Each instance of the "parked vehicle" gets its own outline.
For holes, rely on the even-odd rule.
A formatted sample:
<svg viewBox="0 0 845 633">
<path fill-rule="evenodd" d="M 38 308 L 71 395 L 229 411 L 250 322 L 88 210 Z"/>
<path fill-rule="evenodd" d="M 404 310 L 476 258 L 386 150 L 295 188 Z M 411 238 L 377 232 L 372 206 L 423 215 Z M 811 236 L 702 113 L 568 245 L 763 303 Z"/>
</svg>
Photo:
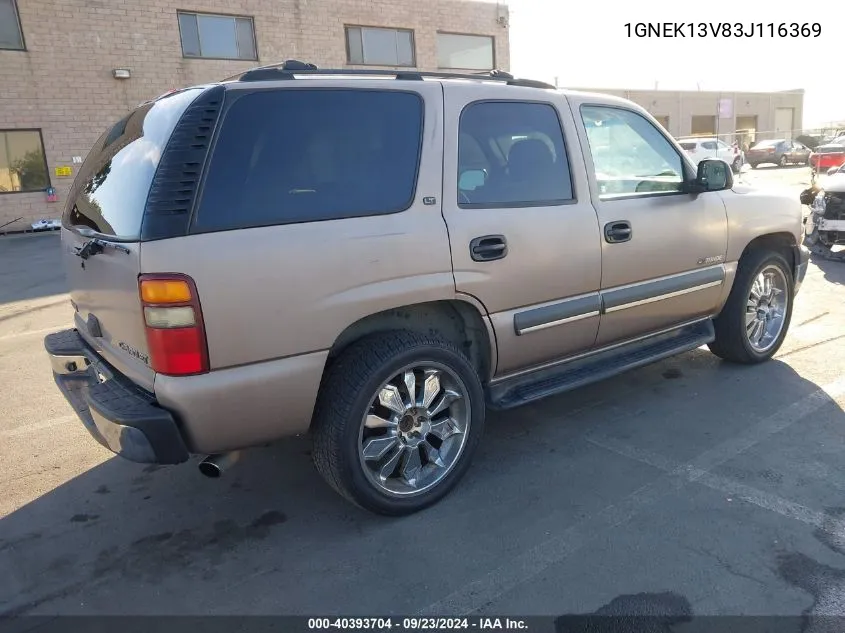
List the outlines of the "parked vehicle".
<svg viewBox="0 0 845 633">
<path fill-rule="evenodd" d="M 841 166 L 845 161 L 845 144 L 832 143 L 817 147 L 811 155 L 809 162 L 814 173 L 824 172 L 832 168 Z"/>
<path fill-rule="evenodd" d="M 760 141 L 750 148 L 746 154 L 747 161 L 753 169 L 765 163 L 775 164 L 783 167 L 789 164 L 808 165 L 812 151 L 804 145 L 795 141 L 782 139 Z"/>
<path fill-rule="evenodd" d="M 724 161 L 730 165 L 734 173 L 738 173 L 744 163 L 744 156 L 742 150 L 736 145 L 729 145 L 717 138 L 713 137 L 684 137 L 678 139 L 678 143 L 688 154 L 695 164 L 706 158 L 717 158 Z"/>
<path fill-rule="evenodd" d="M 810 206 L 810 213 L 805 220 L 805 242 L 814 253 L 830 260 L 845 261 L 845 252 L 834 252 L 833 247 L 845 244 L 845 164 L 838 167 L 830 167 L 827 173 L 801 194 L 801 202 Z"/>
<path fill-rule="evenodd" d="M 630 101 L 606 95 L 572 92 L 498 72 L 484 76 L 416 72 L 320 70 L 291 62 L 252 70 L 220 83 L 180 90 L 136 109 L 99 138 L 73 183 L 60 234 L 76 328 L 45 337 L 56 382 L 94 439 L 113 452 L 136 462 L 178 464 L 199 453 L 204 474 L 220 475 L 243 449 L 294 434 L 311 433 L 316 468 L 338 493 L 370 511 L 396 515 L 414 512 L 443 498 L 466 472 L 483 432 L 486 408 L 512 408 L 707 344 L 715 354 L 733 363 L 760 364 L 777 352 L 789 327 L 794 297 L 806 274 L 808 250 L 802 248 L 801 204 L 789 197 L 735 183 L 724 161 L 705 158 L 696 165 L 650 114 Z"/>
</svg>

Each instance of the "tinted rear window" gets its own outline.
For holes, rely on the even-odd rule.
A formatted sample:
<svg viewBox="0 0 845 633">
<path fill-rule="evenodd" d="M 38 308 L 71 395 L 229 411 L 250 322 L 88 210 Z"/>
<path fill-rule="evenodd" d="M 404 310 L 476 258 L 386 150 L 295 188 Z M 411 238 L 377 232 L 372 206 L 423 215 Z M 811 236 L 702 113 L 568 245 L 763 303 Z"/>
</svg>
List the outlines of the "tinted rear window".
<svg viewBox="0 0 845 633">
<path fill-rule="evenodd" d="M 692 150 L 696 148 L 697 144 L 694 142 L 681 142 L 680 145 L 683 149 L 688 150 Z"/>
<path fill-rule="evenodd" d="M 845 146 L 841 145 L 827 145 L 823 146 L 820 146 L 816 148 L 815 152 L 820 154 L 835 153 L 840 153 L 845 152 Z"/>
<path fill-rule="evenodd" d="M 163 150 L 178 120 L 193 100 L 201 93 L 202 89 L 191 89 L 167 96 L 155 102 L 142 105 L 107 130 L 91 149 L 72 186 L 63 220 L 64 226 L 88 228 L 107 236 L 115 236 L 127 239 L 138 239 L 148 193 Z"/>
<path fill-rule="evenodd" d="M 414 199 L 421 144 L 423 104 L 419 94 L 397 91 L 338 89 L 284 89 L 238 95 L 226 114 L 205 182 L 202 201 L 195 220 L 194 232 L 212 231 L 393 213 L 407 209 Z"/>
</svg>

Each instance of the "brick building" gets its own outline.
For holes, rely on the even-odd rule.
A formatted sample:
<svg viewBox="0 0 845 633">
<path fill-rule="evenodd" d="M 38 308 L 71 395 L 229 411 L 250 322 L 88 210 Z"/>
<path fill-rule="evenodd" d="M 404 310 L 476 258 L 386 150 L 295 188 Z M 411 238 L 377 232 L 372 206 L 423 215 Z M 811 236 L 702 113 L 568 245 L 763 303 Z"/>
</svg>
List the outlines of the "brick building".
<svg viewBox="0 0 845 633">
<path fill-rule="evenodd" d="M 175 5 L 167 0 L 0 0 L 0 233 L 27 230 L 33 221 L 59 217 L 70 185 L 82 159 L 104 129 L 140 103 L 175 88 L 222 79 L 252 66 L 296 58 L 335 68 L 417 68 L 423 70 L 477 71 L 509 67 L 508 12 L 504 2 L 469 0 L 188 0 Z M 47 187 L 55 188 L 55 203 L 48 200 Z"/>
</svg>

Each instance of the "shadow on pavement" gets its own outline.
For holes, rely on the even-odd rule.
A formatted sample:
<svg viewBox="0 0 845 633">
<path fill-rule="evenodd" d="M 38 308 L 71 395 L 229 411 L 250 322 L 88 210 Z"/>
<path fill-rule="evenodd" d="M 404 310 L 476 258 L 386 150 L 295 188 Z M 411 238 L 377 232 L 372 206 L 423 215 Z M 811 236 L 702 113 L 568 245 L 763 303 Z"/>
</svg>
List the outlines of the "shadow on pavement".
<svg viewBox="0 0 845 633">
<path fill-rule="evenodd" d="M 307 438 L 298 438 L 248 452 L 221 480 L 203 479 L 193 463 L 182 467 L 144 466 L 113 458 L 37 498 L 0 521 L 0 615 L 61 612 L 160 613 L 340 612 L 372 615 L 388 611 L 409 614 L 463 586 L 577 522 L 582 513 L 596 512 L 630 493 L 613 488 L 609 501 L 607 479 L 629 480 L 634 464 L 590 446 L 582 439 L 595 429 L 612 431 L 633 421 L 645 433 L 664 433 L 670 441 L 652 450 L 672 453 L 677 444 L 694 456 L 739 434 L 763 417 L 820 390 L 778 360 L 753 368 L 725 365 L 704 351 L 697 351 L 525 408 L 492 415 L 472 470 L 450 497 L 429 510 L 400 520 L 377 517 L 349 505 L 322 483 L 311 464 Z M 758 399 L 743 400 L 742 394 L 764 387 L 773 410 L 760 411 Z M 674 415 L 684 396 L 708 404 L 691 408 L 687 415 Z M 643 468 L 631 484 L 633 490 L 660 474 Z M 561 580 L 560 596 L 566 596 L 566 582 L 579 583 L 577 572 Z M 659 590 L 684 595 L 683 588 L 669 586 Z M 437 583 L 424 571 L 437 569 Z M 837 408 L 838 421 L 845 424 L 845 415 Z M 602 536 L 612 543 L 615 530 Z M 533 533 L 535 524 L 550 531 Z"/>
<path fill-rule="evenodd" d="M 811 258 L 812 263 L 822 271 L 826 281 L 837 284 L 845 284 L 845 261 L 832 261 L 813 254 Z"/>
<path fill-rule="evenodd" d="M 37 299 L 67 293 L 65 277 L 61 261 L 60 238 L 57 232 L 28 235 L 0 237 L 0 308 L 9 303 Z"/>
</svg>

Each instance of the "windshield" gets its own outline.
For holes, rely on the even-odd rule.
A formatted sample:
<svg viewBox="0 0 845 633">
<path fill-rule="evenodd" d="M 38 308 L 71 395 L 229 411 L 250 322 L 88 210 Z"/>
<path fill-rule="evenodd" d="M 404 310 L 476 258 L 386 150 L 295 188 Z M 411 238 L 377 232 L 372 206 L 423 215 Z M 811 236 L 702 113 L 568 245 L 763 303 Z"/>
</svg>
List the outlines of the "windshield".
<svg viewBox="0 0 845 633">
<path fill-rule="evenodd" d="M 71 190 L 63 219 L 63 225 L 70 228 L 89 228 L 102 235 L 124 239 L 138 239 L 148 192 L 164 148 L 179 118 L 203 89 L 191 89 L 169 95 L 158 100 L 141 105 L 106 131 L 94 145 L 78 174 Z"/>
</svg>

